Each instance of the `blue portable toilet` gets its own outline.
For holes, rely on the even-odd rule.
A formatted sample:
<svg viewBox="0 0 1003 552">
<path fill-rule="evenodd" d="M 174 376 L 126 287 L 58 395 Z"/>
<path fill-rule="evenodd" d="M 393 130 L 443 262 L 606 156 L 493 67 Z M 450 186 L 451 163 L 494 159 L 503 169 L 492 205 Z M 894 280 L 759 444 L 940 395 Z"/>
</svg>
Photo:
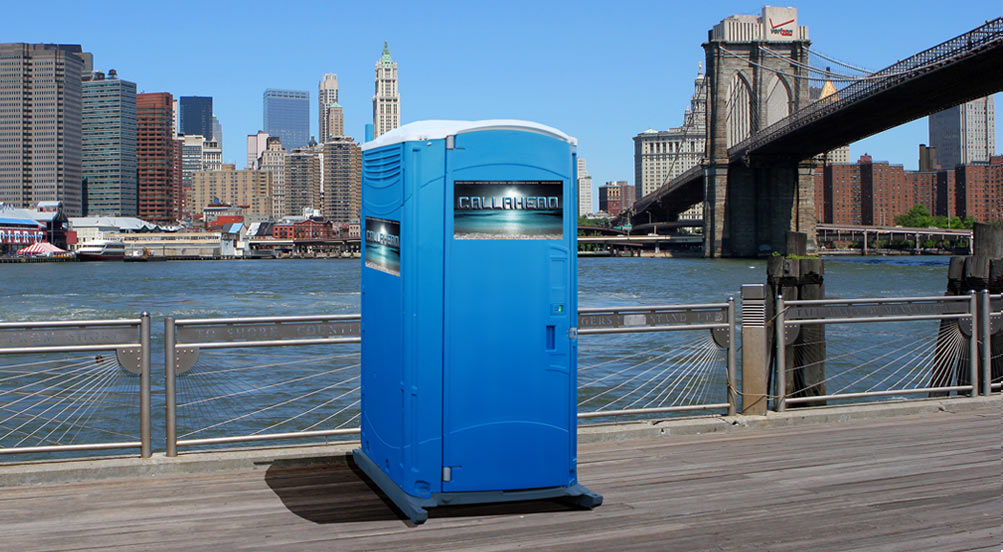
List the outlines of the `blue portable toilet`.
<svg viewBox="0 0 1003 552">
<path fill-rule="evenodd" d="M 443 505 L 564 497 L 582 507 L 593 508 L 603 499 L 578 483 L 576 465 L 577 242 L 576 141 L 559 130 L 527 121 L 488 120 L 484 121 L 425 121 L 405 125 L 363 145 L 362 176 L 363 262 L 361 282 L 362 310 L 361 449 L 353 451 L 356 464 L 417 524 L 428 518 L 426 508 Z"/>
</svg>

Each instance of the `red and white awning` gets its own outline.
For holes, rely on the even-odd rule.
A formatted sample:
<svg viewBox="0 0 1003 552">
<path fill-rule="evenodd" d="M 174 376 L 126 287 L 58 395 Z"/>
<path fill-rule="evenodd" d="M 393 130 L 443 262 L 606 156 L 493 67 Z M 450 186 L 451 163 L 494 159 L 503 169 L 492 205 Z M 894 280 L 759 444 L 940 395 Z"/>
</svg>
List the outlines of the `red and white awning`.
<svg viewBox="0 0 1003 552">
<path fill-rule="evenodd" d="M 29 246 L 21 249 L 17 251 L 17 254 L 22 255 L 33 255 L 52 254 L 65 253 L 67 252 L 47 242 L 37 242 Z"/>
</svg>

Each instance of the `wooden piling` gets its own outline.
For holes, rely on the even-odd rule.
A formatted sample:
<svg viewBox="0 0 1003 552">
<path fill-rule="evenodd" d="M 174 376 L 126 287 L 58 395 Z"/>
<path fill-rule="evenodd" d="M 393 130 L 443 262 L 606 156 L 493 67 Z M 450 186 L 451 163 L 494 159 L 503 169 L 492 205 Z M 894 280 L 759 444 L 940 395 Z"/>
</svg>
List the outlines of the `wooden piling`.
<svg viewBox="0 0 1003 552">
<path fill-rule="evenodd" d="M 787 232 L 787 257 L 775 256 L 769 258 L 767 265 L 767 287 L 772 298 L 781 295 L 785 301 L 801 299 L 824 299 L 824 264 L 821 258 L 805 258 L 807 239 L 806 233 Z M 800 326 L 799 336 L 785 348 L 787 395 L 791 397 L 817 396 L 825 394 L 825 334 L 824 325 Z M 826 401 L 814 401 L 790 406 L 813 406 L 824 405 Z M 769 318 L 774 319 L 773 304 L 773 300 L 769 304 Z M 771 352 L 774 347 L 771 333 Z M 775 387 L 772 381 L 771 370 L 771 387 Z M 774 357 L 770 363 L 776 363 Z"/>
<path fill-rule="evenodd" d="M 826 372 L 825 368 L 826 348 L 825 325 L 806 325 L 801 327 L 800 335 L 794 344 L 794 372 L 791 387 L 793 397 L 803 397 L 820 396 L 826 394 Z M 800 259 L 800 274 L 798 288 L 800 300 L 825 299 L 824 274 L 824 264 L 821 258 Z M 826 401 L 813 401 L 802 404 L 806 406 L 824 406 Z"/>
</svg>

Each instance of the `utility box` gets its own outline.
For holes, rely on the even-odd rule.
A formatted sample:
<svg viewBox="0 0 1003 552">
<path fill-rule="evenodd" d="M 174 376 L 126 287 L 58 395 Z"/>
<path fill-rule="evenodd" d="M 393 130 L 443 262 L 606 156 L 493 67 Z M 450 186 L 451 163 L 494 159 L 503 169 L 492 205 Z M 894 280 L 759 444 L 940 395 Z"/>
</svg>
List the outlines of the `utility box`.
<svg viewBox="0 0 1003 552">
<path fill-rule="evenodd" d="M 363 145 L 362 176 L 362 304 L 361 449 L 354 451 L 355 462 L 416 524 L 425 521 L 429 506 L 566 497 L 574 503 L 591 509 L 603 499 L 577 483 L 576 462 L 577 245 L 576 140 L 555 129 L 526 121 L 489 120 L 485 121 L 425 121 L 405 125 Z"/>
</svg>

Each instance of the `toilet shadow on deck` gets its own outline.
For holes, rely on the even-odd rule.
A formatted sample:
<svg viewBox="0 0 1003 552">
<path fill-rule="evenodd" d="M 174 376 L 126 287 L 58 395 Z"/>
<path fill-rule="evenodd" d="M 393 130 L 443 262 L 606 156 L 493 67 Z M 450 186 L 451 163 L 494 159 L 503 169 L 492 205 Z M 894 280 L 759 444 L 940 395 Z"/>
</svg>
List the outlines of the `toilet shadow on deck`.
<svg viewBox="0 0 1003 552">
<path fill-rule="evenodd" d="M 385 521 L 399 520 L 410 526 L 414 525 L 367 476 L 360 470 L 348 456 L 331 456 L 270 462 L 265 474 L 265 481 L 290 512 L 304 519 L 319 524 Z M 537 500 L 531 501 L 437 507 L 429 510 L 429 519 L 501 515 L 519 515 L 577 510 L 577 508 L 559 500 Z"/>
</svg>

